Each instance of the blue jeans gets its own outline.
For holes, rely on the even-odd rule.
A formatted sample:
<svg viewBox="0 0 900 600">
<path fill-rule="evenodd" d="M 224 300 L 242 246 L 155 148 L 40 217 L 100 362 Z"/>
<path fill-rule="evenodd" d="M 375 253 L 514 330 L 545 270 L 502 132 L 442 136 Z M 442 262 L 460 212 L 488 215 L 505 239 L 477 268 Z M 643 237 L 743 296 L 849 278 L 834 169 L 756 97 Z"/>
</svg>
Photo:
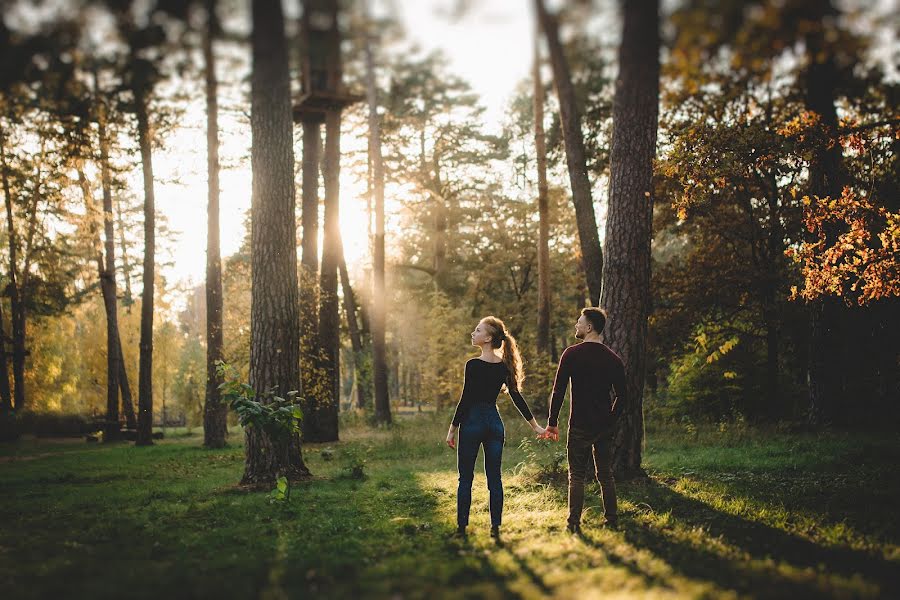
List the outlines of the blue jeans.
<svg viewBox="0 0 900 600">
<path fill-rule="evenodd" d="M 474 469 L 479 447 L 484 446 L 485 462 L 485 472 L 490 499 L 491 526 L 500 526 L 502 517 L 503 499 L 503 489 L 501 477 L 501 463 L 505 434 L 504 426 L 495 404 L 476 404 L 471 407 L 469 413 L 461 424 L 459 432 L 458 455 L 459 482 L 457 500 L 457 523 L 460 528 L 468 525 L 471 503 L 471 491 L 474 478 Z"/>
</svg>

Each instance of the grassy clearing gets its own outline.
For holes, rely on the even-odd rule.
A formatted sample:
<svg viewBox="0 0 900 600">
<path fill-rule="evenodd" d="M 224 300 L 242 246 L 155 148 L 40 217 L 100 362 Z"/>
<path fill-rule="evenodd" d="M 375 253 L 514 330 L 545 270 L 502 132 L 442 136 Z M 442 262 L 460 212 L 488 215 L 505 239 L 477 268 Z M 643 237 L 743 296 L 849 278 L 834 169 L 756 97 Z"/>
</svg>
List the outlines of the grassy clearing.
<svg viewBox="0 0 900 600">
<path fill-rule="evenodd" d="M 649 481 L 621 484 L 622 524 L 618 531 L 604 530 L 598 493 L 590 489 L 582 538 L 565 535 L 565 486 L 553 462 L 564 446 L 544 442 L 518 443 L 529 436 L 520 420 L 508 417 L 504 480 L 506 495 L 502 544 L 495 544 L 488 536 L 487 494 L 479 463 L 475 485 L 470 539 L 465 544 L 448 540 L 455 520 L 455 455 L 442 445 L 447 419 L 426 415 L 407 419 L 390 430 L 373 430 L 347 422 L 339 444 L 306 446 L 304 454 L 316 478 L 292 489 L 290 502 L 274 504 L 266 494 L 237 491 L 243 456 L 239 445 L 219 451 L 200 449 L 201 436 L 179 432 L 153 447 L 95 446 L 79 441 L 28 440 L 0 447 L 0 576 L 5 598 L 94 597 L 351 597 L 605 598 L 614 597 L 898 597 L 900 593 L 900 522 L 895 508 L 900 492 L 895 473 L 900 451 L 896 436 L 835 434 L 825 436 L 776 434 L 751 430 L 678 433 L 652 430 L 646 453 Z M 351 476 L 362 465 L 365 478 Z"/>
</svg>

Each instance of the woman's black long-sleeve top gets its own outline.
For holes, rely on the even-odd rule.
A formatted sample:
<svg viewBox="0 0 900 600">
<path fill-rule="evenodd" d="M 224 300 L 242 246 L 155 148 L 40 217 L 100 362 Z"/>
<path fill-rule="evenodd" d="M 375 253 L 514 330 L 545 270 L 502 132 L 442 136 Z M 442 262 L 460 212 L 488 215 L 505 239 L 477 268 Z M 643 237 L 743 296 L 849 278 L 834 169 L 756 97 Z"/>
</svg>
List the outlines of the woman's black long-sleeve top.
<svg viewBox="0 0 900 600">
<path fill-rule="evenodd" d="M 466 362 L 464 385 L 452 422 L 456 427 L 464 420 L 471 406 L 475 404 L 495 404 L 502 387 L 507 381 L 509 377 L 509 371 L 503 362 L 491 363 L 477 358 L 473 358 Z M 516 407 L 526 421 L 531 421 L 533 416 L 520 392 L 507 385 L 507 390 Z"/>
</svg>

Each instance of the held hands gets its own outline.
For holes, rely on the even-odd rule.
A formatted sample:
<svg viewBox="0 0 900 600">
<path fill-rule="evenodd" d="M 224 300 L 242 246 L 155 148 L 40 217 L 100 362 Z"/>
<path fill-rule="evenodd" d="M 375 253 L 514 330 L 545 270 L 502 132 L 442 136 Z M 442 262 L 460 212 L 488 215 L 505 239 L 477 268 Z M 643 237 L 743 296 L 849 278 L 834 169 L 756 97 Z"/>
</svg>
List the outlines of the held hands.
<svg viewBox="0 0 900 600">
<path fill-rule="evenodd" d="M 533 418 L 530 423 L 532 429 L 537 435 L 537 439 L 543 439 L 546 434 L 546 429 L 538 425 L 536 421 Z"/>
<path fill-rule="evenodd" d="M 559 441 L 559 426 L 549 426 L 544 429 L 544 433 L 539 435 L 539 439 L 548 439 L 554 441 Z"/>
</svg>

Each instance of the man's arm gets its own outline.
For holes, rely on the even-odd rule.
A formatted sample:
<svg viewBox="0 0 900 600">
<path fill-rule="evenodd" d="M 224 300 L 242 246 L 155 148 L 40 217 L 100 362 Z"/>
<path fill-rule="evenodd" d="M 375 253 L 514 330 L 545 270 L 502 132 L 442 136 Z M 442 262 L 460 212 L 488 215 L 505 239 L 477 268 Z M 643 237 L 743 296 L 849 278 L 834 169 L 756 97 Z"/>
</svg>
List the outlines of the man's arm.
<svg viewBox="0 0 900 600">
<path fill-rule="evenodd" d="M 617 421 L 627 405 L 627 398 L 626 379 L 624 367 L 624 362 L 617 367 L 613 379 L 613 386 L 616 398 L 612 408 L 612 415 L 614 420 Z"/>
<path fill-rule="evenodd" d="M 569 382 L 571 375 L 571 361 L 570 352 L 566 349 L 560 358 L 557 371 L 555 376 L 548 417 L 548 426 L 553 427 L 558 427 L 558 418 Z"/>
</svg>

